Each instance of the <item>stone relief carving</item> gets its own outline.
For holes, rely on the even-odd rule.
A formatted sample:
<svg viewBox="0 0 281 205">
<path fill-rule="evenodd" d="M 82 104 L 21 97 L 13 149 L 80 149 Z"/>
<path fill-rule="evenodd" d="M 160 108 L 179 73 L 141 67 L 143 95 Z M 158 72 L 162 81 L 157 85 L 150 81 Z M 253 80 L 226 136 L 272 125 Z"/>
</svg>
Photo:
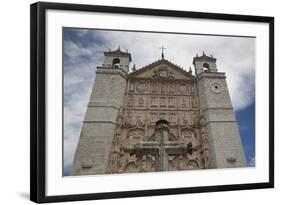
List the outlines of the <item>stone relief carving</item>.
<svg viewBox="0 0 281 205">
<path fill-rule="evenodd" d="M 170 93 L 174 93 L 175 91 L 175 84 L 173 83 L 169 83 L 168 88 L 168 92 Z"/>
<path fill-rule="evenodd" d="M 134 81 L 133 83 L 132 81 L 130 82 L 129 91 L 133 92 L 135 87 Z"/>
<path fill-rule="evenodd" d="M 127 100 L 127 105 L 128 107 L 132 107 L 133 105 L 133 96 L 130 95 Z"/>
<path fill-rule="evenodd" d="M 169 97 L 168 100 L 168 107 L 174 108 L 175 106 L 176 108 L 176 102 L 174 97 Z"/>
<path fill-rule="evenodd" d="M 140 107 L 144 107 L 144 101 L 143 97 L 139 97 L 138 100 L 138 106 Z"/>
<path fill-rule="evenodd" d="M 151 99 L 150 104 L 151 107 L 158 107 L 158 98 L 154 96 L 153 96 L 149 99 Z"/>
<path fill-rule="evenodd" d="M 182 140 L 187 142 L 191 142 L 193 141 L 195 136 L 195 132 L 189 128 L 183 128 L 181 132 L 182 134 L 181 139 L 182 137 Z"/>
<path fill-rule="evenodd" d="M 188 153 L 168 153 L 168 170 L 179 170 L 196 169 L 201 166 L 208 167 L 210 163 L 210 155 L 208 147 L 208 138 L 205 124 L 200 114 L 197 110 L 199 106 L 198 97 L 194 95 L 196 87 L 193 83 L 173 80 L 173 74 L 163 68 L 160 73 L 160 69 L 155 71 L 154 75 L 155 81 L 138 79 L 130 82 L 128 89 L 129 95 L 125 95 L 125 105 L 119 112 L 116 121 L 116 127 L 110 155 L 108 172 L 113 173 L 136 172 L 147 172 L 156 171 L 157 163 L 155 152 L 151 153 L 144 151 L 140 153 L 136 152 L 136 147 L 141 141 L 151 142 L 155 142 L 156 138 L 155 131 L 155 124 L 158 120 L 163 119 L 168 121 L 170 125 L 170 130 L 167 143 L 172 143 L 172 146 L 182 143 L 191 143 L 192 146 L 199 144 L 192 156 Z"/>
<path fill-rule="evenodd" d="M 136 90 L 141 93 L 145 92 L 146 88 L 146 82 L 144 81 L 139 81 L 138 83 L 137 81 Z"/>
<path fill-rule="evenodd" d="M 153 71 L 152 78 L 158 78 L 169 79 L 173 79 L 174 77 L 174 75 L 173 71 L 169 70 L 168 67 L 164 66 L 162 66 L 158 68 L 158 70 Z"/>
<path fill-rule="evenodd" d="M 179 83 L 178 86 L 178 92 L 182 94 L 185 94 L 187 90 L 186 88 L 186 84 L 184 83 Z"/>
<path fill-rule="evenodd" d="M 159 100 L 160 102 L 159 103 L 160 107 L 166 107 L 166 102 L 167 98 L 165 97 L 160 97 Z"/>
</svg>

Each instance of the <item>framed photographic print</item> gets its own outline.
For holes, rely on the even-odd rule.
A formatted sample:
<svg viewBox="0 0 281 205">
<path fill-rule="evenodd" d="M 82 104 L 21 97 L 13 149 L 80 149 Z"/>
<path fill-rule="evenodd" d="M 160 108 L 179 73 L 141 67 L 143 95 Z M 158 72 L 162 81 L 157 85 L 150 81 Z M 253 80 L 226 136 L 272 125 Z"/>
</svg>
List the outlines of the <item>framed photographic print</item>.
<svg viewBox="0 0 281 205">
<path fill-rule="evenodd" d="M 274 17 L 220 14 L 195 12 L 87 5 L 39 2 L 31 5 L 31 158 L 30 199 L 37 203 L 175 194 L 265 188 L 274 188 Z"/>
</svg>

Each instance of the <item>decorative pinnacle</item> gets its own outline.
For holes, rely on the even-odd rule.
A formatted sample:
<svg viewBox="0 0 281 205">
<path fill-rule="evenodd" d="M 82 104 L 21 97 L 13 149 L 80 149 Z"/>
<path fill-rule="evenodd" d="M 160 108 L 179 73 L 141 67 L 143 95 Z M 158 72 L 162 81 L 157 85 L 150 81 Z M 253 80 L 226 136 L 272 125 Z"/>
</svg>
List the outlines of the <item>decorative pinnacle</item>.
<svg viewBox="0 0 281 205">
<path fill-rule="evenodd" d="M 132 70 L 132 71 L 136 71 L 136 68 L 134 63 Z"/>
<path fill-rule="evenodd" d="M 164 59 L 164 49 L 167 49 L 163 47 L 163 45 L 159 48 L 162 50 L 162 54 L 161 55 L 162 59 Z"/>
<path fill-rule="evenodd" d="M 203 50 L 203 56 L 206 56 L 205 52 Z"/>
</svg>

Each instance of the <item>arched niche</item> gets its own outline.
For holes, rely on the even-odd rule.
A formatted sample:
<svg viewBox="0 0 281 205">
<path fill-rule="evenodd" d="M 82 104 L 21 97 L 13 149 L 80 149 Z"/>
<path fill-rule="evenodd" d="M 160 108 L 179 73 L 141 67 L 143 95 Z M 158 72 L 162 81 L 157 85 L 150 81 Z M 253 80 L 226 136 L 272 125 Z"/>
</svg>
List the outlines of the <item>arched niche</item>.
<svg viewBox="0 0 281 205">
<path fill-rule="evenodd" d="M 189 160 L 187 164 L 187 168 L 190 170 L 195 169 L 199 169 L 199 163 L 195 160 Z"/>
<path fill-rule="evenodd" d="M 210 72 L 210 65 L 207 63 L 203 63 L 203 68 L 204 72 Z"/>
<path fill-rule="evenodd" d="M 114 68 L 118 68 L 120 64 L 120 59 L 118 58 L 114 58 L 112 62 L 112 65 Z"/>
<path fill-rule="evenodd" d="M 137 166 L 136 162 L 128 162 L 125 166 L 123 170 L 124 173 L 132 173 L 139 172 L 139 170 Z"/>
</svg>

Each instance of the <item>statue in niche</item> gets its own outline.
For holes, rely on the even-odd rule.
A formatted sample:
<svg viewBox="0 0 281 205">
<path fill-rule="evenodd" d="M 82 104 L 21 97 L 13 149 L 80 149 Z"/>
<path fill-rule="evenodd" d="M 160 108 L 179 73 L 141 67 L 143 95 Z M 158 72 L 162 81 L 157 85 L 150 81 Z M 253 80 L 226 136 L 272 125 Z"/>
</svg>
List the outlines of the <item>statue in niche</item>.
<svg viewBox="0 0 281 205">
<path fill-rule="evenodd" d="M 145 81 L 142 81 L 138 82 L 138 83 L 136 87 L 136 90 L 139 92 L 143 93 L 145 91 L 146 87 Z"/>
<path fill-rule="evenodd" d="M 173 84 L 169 84 L 168 88 L 169 86 L 169 91 L 170 93 L 174 93 L 175 91 L 175 85 Z"/>
<path fill-rule="evenodd" d="M 207 123 L 206 124 L 206 120 L 201 110 L 200 111 L 200 123 L 201 127 L 205 127 Z"/>
<path fill-rule="evenodd" d="M 181 170 L 185 170 L 186 168 L 185 160 L 184 160 L 182 155 L 180 155 L 179 158 L 178 169 Z"/>
<path fill-rule="evenodd" d="M 160 97 L 160 107 L 166 107 L 166 98 L 164 97 Z"/>
<path fill-rule="evenodd" d="M 202 158 L 203 156 L 204 168 L 209 168 L 210 164 L 210 154 L 208 149 L 207 149 L 203 151 L 203 155 Z"/>
<path fill-rule="evenodd" d="M 157 83 L 153 83 L 151 84 L 152 88 L 152 93 L 157 93 Z"/>
<path fill-rule="evenodd" d="M 153 159 L 153 157 L 149 155 L 144 155 L 142 158 L 142 164 L 141 162 L 142 166 L 141 171 L 146 172 L 151 172 L 155 171 L 155 159 Z"/>
<path fill-rule="evenodd" d="M 165 93 L 166 91 L 166 85 L 167 84 L 163 83 L 161 85 L 161 93 Z"/>
<path fill-rule="evenodd" d="M 193 94 L 195 93 L 194 85 L 192 83 L 190 86 L 190 93 Z"/>
<path fill-rule="evenodd" d="M 151 113 L 151 118 L 150 116 L 151 123 L 153 123 L 154 124 L 157 120 L 157 113 Z"/>
<path fill-rule="evenodd" d="M 189 98 L 187 97 L 183 97 L 182 100 L 182 107 L 185 108 L 189 108 Z"/>
<path fill-rule="evenodd" d="M 122 142 L 122 138 L 120 134 L 119 133 L 115 135 L 114 145 L 115 144 L 116 145 L 120 145 Z"/>
<path fill-rule="evenodd" d="M 179 86 L 179 92 L 183 94 L 186 93 L 186 85 L 182 83 L 180 83 Z"/>
<path fill-rule="evenodd" d="M 119 158 L 119 152 L 112 152 L 111 161 L 111 170 L 113 173 L 118 172 L 119 168 L 120 164 L 119 166 L 120 159 Z"/>
<path fill-rule="evenodd" d="M 192 103 L 192 108 L 197 108 L 198 105 L 197 98 L 193 96 L 191 101 Z"/>
<path fill-rule="evenodd" d="M 122 171 L 126 164 L 128 160 L 127 156 L 128 154 L 129 153 L 125 153 L 122 149 L 120 152 L 119 159 L 119 167 L 118 172 L 122 172 Z"/>
<path fill-rule="evenodd" d="M 151 97 L 151 107 L 157 107 L 158 105 L 157 97 Z"/>
<path fill-rule="evenodd" d="M 142 115 L 138 115 L 136 118 L 136 126 L 142 126 L 144 124 L 143 121 L 143 116 Z"/>
<path fill-rule="evenodd" d="M 196 112 L 193 112 L 192 115 L 192 119 L 193 123 L 191 123 L 197 126 L 200 125 L 199 122 L 200 124 L 199 119 L 200 118 Z"/>
<path fill-rule="evenodd" d="M 139 107 L 143 107 L 144 105 L 144 101 L 142 97 L 141 96 L 138 100 L 138 105 Z"/>
<path fill-rule="evenodd" d="M 132 112 L 131 111 L 127 111 L 125 121 L 126 125 L 130 125 L 132 121 Z"/>
<path fill-rule="evenodd" d="M 168 100 L 168 106 L 171 107 L 175 107 L 175 98 L 171 97 L 169 97 Z"/>
<path fill-rule="evenodd" d="M 127 102 L 128 107 L 132 107 L 133 105 L 133 98 L 134 97 L 130 96 L 128 98 L 128 104 Z"/>
<path fill-rule="evenodd" d="M 134 91 L 134 82 L 130 82 L 130 91 Z"/>
<path fill-rule="evenodd" d="M 120 127 L 121 127 L 121 126 L 123 122 L 123 118 L 120 114 L 117 119 L 117 126 Z"/>
</svg>

